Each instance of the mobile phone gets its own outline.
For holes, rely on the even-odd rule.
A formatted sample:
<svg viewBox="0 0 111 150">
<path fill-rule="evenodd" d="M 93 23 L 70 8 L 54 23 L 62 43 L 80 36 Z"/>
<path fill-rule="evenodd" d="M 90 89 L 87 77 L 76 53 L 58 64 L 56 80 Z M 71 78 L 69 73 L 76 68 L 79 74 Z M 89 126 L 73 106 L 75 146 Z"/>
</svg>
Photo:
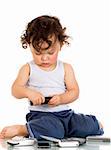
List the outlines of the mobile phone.
<svg viewBox="0 0 111 150">
<path fill-rule="evenodd" d="M 48 104 L 48 103 L 52 97 L 45 97 L 45 102 L 41 104 Z"/>
<path fill-rule="evenodd" d="M 50 142 L 48 141 L 38 141 L 38 147 L 41 148 L 50 148 L 51 146 Z"/>
<path fill-rule="evenodd" d="M 7 140 L 7 144 L 8 144 L 12 146 L 31 146 L 35 144 L 36 143 L 36 139 L 30 138 L 18 137 L 18 139 L 11 139 Z"/>
<path fill-rule="evenodd" d="M 52 97 L 45 97 L 45 102 L 41 104 L 48 104 L 48 103 Z M 33 105 L 32 101 L 30 101 L 30 105 Z"/>
</svg>

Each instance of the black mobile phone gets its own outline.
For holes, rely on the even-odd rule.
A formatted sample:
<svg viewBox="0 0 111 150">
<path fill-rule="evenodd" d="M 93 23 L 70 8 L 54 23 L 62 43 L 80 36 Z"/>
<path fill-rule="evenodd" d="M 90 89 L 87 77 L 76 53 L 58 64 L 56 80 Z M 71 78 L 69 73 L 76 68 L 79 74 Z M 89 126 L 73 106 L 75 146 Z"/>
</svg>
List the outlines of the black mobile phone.
<svg viewBox="0 0 111 150">
<path fill-rule="evenodd" d="M 48 103 L 52 97 L 45 97 L 45 102 L 41 104 L 48 104 Z M 33 104 L 30 100 L 30 105 L 34 105 Z"/>
<path fill-rule="evenodd" d="M 41 104 L 48 104 L 48 103 L 52 97 L 45 97 L 45 102 Z"/>
<path fill-rule="evenodd" d="M 38 148 L 50 148 L 51 146 L 50 142 L 46 141 L 38 141 Z"/>
</svg>

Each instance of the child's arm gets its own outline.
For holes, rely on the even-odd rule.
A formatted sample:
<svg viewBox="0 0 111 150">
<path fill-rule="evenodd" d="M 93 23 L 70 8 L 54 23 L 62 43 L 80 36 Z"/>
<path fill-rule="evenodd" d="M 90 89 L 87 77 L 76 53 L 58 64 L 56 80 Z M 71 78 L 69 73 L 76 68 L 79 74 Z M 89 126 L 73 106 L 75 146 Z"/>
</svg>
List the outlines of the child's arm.
<svg viewBox="0 0 111 150">
<path fill-rule="evenodd" d="M 30 70 L 30 68 L 28 64 L 27 64 L 23 66 L 20 70 L 17 77 L 12 86 L 12 95 L 19 99 L 23 98 L 27 98 L 31 100 L 34 106 L 35 105 L 40 104 L 44 102 L 45 100 L 42 94 L 34 90 L 28 88 L 26 85 L 29 78 Z"/>
<path fill-rule="evenodd" d="M 64 63 L 66 64 L 64 64 L 65 70 L 65 77 L 66 91 L 65 93 L 60 95 L 61 99 L 61 102 L 64 103 L 69 103 L 75 101 L 79 96 L 79 87 L 75 77 L 74 71 L 71 65 L 69 64 Z"/>
<path fill-rule="evenodd" d="M 59 95 L 55 95 L 49 102 L 49 105 L 56 106 L 54 105 L 65 104 L 70 103 L 76 100 L 79 96 L 79 89 L 78 84 L 76 80 L 74 72 L 72 66 L 70 64 L 66 64 L 65 62 L 64 66 L 65 70 L 65 76 L 66 92 L 64 93 Z"/>
</svg>

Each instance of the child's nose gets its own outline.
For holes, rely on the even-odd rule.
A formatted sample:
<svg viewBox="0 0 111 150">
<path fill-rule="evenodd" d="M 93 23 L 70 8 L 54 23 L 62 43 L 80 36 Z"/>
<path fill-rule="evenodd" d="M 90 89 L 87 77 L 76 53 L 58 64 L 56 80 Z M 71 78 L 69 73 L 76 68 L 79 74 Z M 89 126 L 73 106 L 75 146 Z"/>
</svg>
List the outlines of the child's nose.
<svg viewBox="0 0 111 150">
<path fill-rule="evenodd" d="M 49 60 L 49 56 L 46 54 L 42 54 L 41 60 L 45 61 L 48 60 Z"/>
</svg>

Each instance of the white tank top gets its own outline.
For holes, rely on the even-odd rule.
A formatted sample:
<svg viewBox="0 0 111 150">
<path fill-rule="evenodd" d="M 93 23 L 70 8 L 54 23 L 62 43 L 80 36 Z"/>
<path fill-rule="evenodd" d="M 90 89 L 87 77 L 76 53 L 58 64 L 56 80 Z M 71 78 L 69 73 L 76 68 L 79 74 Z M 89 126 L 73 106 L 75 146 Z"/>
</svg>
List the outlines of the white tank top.
<svg viewBox="0 0 111 150">
<path fill-rule="evenodd" d="M 57 63 L 56 67 L 55 69 L 51 71 L 47 71 L 43 70 L 37 66 L 34 62 L 35 61 L 32 61 L 28 63 L 30 67 L 30 74 L 29 79 L 27 85 L 29 88 L 34 89 L 35 89 L 44 95 L 44 97 L 52 96 L 56 94 L 60 94 L 65 92 L 66 90 L 65 84 L 64 81 L 64 67 L 63 62 L 58 60 Z M 68 110 L 69 108 L 67 104 L 63 104 L 55 107 L 50 107 L 46 104 L 41 104 L 43 105 L 29 106 L 29 110 L 37 111 L 50 112 L 55 112 L 59 111 Z"/>
</svg>

